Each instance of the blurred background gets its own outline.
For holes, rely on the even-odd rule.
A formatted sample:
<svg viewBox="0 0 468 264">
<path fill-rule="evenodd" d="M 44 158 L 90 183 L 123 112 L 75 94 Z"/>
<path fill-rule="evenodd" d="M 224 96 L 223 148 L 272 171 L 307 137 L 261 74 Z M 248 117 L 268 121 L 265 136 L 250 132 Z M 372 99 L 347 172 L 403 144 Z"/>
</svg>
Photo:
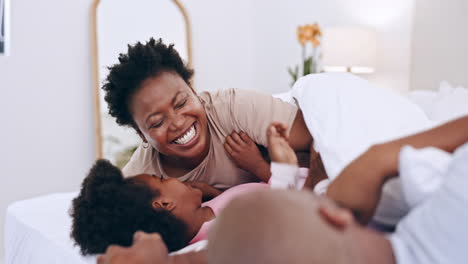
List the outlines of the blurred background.
<svg viewBox="0 0 468 264">
<path fill-rule="evenodd" d="M 372 56 L 373 72 L 361 75 L 377 85 L 403 94 L 413 90 L 437 90 L 441 81 L 446 80 L 453 84 L 468 87 L 468 30 L 468 2 L 464 0 L 299 0 L 280 1 L 253 0 L 180 0 L 189 15 L 192 37 L 192 64 L 195 70 L 194 85 L 198 91 L 231 88 L 255 89 L 271 93 L 281 93 L 290 90 L 291 76 L 286 69 L 302 63 L 302 47 L 297 38 L 298 26 L 317 23 L 325 36 L 328 29 L 346 26 L 372 29 L 375 52 Z M 2 44 L 8 43 L 8 52 L 0 52 L 0 136 L 2 144 L 0 150 L 0 238 L 3 234 L 5 210 L 11 202 L 53 192 L 77 191 L 81 182 L 96 157 L 94 82 L 93 76 L 91 11 L 94 0 L 70 1 L 48 0 L 39 1 L 13 0 L 1 0 L 2 8 Z M 111 23 L 104 32 L 111 34 L 120 34 L 122 27 Z M 0 264 L 3 259 L 3 238 L 0 244 Z M 346 67 L 363 65 L 340 65 Z M 152 16 L 147 11 L 143 16 Z"/>
</svg>

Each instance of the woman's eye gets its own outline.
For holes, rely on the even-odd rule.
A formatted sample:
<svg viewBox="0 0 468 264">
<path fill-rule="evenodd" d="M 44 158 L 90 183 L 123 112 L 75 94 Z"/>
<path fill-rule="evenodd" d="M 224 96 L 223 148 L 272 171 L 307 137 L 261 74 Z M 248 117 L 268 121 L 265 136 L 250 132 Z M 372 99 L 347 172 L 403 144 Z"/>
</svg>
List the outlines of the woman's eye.
<svg viewBox="0 0 468 264">
<path fill-rule="evenodd" d="M 156 128 L 160 127 L 163 123 L 163 121 L 158 121 L 160 122 L 155 123 L 150 126 L 150 128 Z"/>
<path fill-rule="evenodd" d="M 185 100 L 180 103 L 177 105 L 176 106 L 177 109 L 181 108 L 186 104 L 187 100 L 186 98 Z"/>
</svg>

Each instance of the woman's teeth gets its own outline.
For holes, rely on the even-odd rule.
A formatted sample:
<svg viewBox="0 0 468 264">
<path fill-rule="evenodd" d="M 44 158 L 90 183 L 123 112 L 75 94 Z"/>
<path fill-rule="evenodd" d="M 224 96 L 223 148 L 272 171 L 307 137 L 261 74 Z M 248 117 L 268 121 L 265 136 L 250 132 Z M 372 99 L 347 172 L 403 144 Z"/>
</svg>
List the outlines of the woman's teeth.
<svg viewBox="0 0 468 264">
<path fill-rule="evenodd" d="M 195 134 L 196 134 L 195 127 L 193 124 L 192 126 L 184 135 L 173 141 L 177 144 L 185 144 L 190 141 L 190 140 L 194 138 Z"/>
</svg>

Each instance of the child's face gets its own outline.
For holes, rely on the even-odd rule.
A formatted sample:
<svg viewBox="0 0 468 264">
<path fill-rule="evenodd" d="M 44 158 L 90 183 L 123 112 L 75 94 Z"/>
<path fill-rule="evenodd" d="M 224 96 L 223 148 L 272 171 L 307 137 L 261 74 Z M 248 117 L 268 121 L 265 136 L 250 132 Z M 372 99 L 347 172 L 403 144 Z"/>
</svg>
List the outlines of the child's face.
<svg viewBox="0 0 468 264">
<path fill-rule="evenodd" d="M 163 72 L 155 77 L 148 79 L 142 83 L 141 87 L 133 96 L 130 103 L 130 109 L 134 120 L 142 136 L 159 152 L 167 156 L 191 159 L 197 159 L 204 158 L 209 145 L 208 123 L 205 110 L 195 93 L 179 75 L 169 72 Z"/>
<path fill-rule="evenodd" d="M 185 184 L 174 178 L 166 179 L 147 174 L 143 174 L 135 176 L 136 180 L 143 182 L 153 190 L 159 191 L 161 195 L 153 200 L 152 203 L 154 208 L 160 207 L 170 211 L 177 217 L 178 217 L 185 222 L 188 223 L 193 219 L 197 212 L 201 208 L 202 200 L 202 192 L 198 189 L 193 188 Z"/>
</svg>

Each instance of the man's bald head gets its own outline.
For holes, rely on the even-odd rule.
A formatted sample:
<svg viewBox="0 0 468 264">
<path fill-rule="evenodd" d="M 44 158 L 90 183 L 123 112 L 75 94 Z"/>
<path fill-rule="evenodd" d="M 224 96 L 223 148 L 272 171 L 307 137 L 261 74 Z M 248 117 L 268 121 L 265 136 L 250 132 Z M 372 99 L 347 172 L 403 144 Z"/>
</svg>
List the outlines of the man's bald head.
<svg viewBox="0 0 468 264">
<path fill-rule="evenodd" d="M 345 263 L 346 257 L 342 231 L 334 229 L 321 218 L 318 212 L 318 205 L 321 201 L 310 193 L 304 192 L 282 191 L 261 191 L 247 194 L 232 201 L 220 215 L 210 233 L 208 251 L 208 257 L 209 263 L 237 264 L 242 263 L 300 263 Z"/>
</svg>

